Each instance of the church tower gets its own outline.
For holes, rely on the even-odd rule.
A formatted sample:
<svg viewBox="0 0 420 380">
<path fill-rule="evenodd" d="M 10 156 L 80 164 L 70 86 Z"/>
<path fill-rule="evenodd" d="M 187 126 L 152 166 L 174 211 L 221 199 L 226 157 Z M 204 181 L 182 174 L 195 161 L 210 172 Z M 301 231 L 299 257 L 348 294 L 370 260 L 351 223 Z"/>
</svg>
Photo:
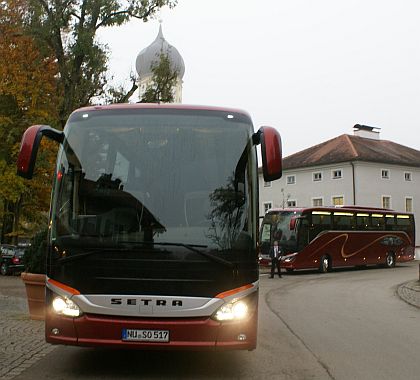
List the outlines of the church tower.
<svg viewBox="0 0 420 380">
<path fill-rule="evenodd" d="M 174 103 L 182 103 L 182 86 L 183 82 L 182 80 L 185 71 L 185 67 L 183 59 L 178 50 L 167 42 L 163 36 L 162 27 L 160 24 L 158 35 L 155 40 L 147 47 L 142 50 L 138 55 L 136 59 L 136 69 L 138 76 L 138 82 L 140 99 L 151 82 L 153 75 L 152 68 L 157 62 L 161 54 L 162 53 L 168 56 L 171 63 L 171 69 L 178 72 L 178 78 L 175 86 L 174 87 Z"/>
</svg>

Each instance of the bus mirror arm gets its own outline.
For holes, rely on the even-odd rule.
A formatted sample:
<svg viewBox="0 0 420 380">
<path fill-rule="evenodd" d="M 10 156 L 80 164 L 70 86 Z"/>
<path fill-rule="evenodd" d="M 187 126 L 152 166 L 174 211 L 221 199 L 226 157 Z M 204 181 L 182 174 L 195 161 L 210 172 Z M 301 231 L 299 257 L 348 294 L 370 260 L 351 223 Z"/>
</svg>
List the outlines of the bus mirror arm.
<svg viewBox="0 0 420 380">
<path fill-rule="evenodd" d="M 64 133 L 49 126 L 45 125 L 33 125 L 26 130 L 22 137 L 20 149 L 17 162 L 17 174 L 22 177 L 28 179 L 32 179 L 38 149 L 42 138 L 44 135 L 49 138 L 61 144 L 64 140 Z"/>
<path fill-rule="evenodd" d="M 252 141 L 253 145 L 259 145 L 261 142 L 261 129 L 259 130 L 255 133 L 252 136 Z"/>
</svg>

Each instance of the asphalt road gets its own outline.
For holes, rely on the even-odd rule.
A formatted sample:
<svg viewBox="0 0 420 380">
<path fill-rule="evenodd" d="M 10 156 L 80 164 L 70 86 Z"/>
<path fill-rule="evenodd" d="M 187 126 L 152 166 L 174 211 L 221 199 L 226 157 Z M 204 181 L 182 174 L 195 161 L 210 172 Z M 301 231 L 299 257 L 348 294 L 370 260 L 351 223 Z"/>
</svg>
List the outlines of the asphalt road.
<svg viewBox="0 0 420 380">
<path fill-rule="evenodd" d="M 267 296 L 267 303 L 271 309 L 280 319 L 324 366 L 332 378 L 341 380 L 352 379 L 420 379 L 420 316 L 419 309 L 405 303 L 396 295 L 397 285 L 411 278 L 418 278 L 418 264 L 411 263 L 390 269 L 376 268 L 340 271 L 321 276 L 303 275 L 294 277 L 290 284 L 272 290 Z"/>
<path fill-rule="evenodd" d="M 418 277 L 418 263 L 414 262 L 391 269 L 342 270 L 322 275 L 313 272 L 297 273 L 280 278 L 269 279 L 266 274 L 261 276 L 259 333 L 258 349 L 251 352 L 202 353 L 180 352 L 152 352 L 100 350 L 59 346 L 15 378 L 19 380 L 34 379 L 136 379 L 141 378 L 198 379 L 355 379 L 418 379 L 420 372 L 420 318 L 419 309 L 404 302 L 396 295 L 397 285 Z"/>
</svg>

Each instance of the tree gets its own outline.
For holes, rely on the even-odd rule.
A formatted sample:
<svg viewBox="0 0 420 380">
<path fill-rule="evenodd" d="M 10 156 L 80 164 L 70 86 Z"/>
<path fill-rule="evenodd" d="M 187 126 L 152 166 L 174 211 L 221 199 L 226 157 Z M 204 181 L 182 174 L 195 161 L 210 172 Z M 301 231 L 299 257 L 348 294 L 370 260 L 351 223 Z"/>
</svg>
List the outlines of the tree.
<svg viewBox="0 0 420 380">
<path fill-rule="evenodd" d="M 63 127 L 68 116 L 75 108 L 90 104 L 93 98 L 103 94 L 107 80 L 107 47 L 97 42 L 96 33 L 100 28 L 122 25 L 134 17 L 146 21 L 165 5 L 172 7 L 176 5 L 177 0 L 1 0 L 0 5 L 0 204 L 0 216 L 3 220 L 2 234 L 1 238 L 13 238 L 15 243 L 22 226 L 31 229 L 45 219 L 48 206 L 51 181 L 57 147 L 50 142 L 43 141 L 38 157 L 36 167 L 37 174 L 32 181 L 23 180 L 14 174 L 16 158 L 20 139 L 25 129 L 32 124 L 47 124 L 57 127 Z"/>
<path fill-rule="evenodd" d="M 94 97 L 103 95 L 106 82 L 107 62 L 107 47 L 97 42 L 96 33 L 102 28 L 121 25 L 133 18 L 141 19 L 146 22 L 152 16 L 163 6 L 174 7 L 178 0 L 39 0 L 29 0 L 27 29 L 37 38 L 41 46 L 48 46 L 53 52 L 57 61 L 59 74 L 59 86 L 64 95 L 59 108 L 60 121 L 63 126 L 69 114 L 77 107 L 88 105 Z"/>
<path fill-rule="evenodd" d="M 25 34 L 23 26 L 27 4 L 26 0 L 6 0 L 1 3 L 0 10 L 0 164 L 0 195 L 2 227 L 1 241 L 7 240 L 16 243 L 18 235 L 22 233 L 20 228 L 22 215 L 24 219 L 27 229 L 36 226 L 48 207 L 49 199 L 49 190 L 53 168 L 55 149 L 46 143 L 42 145 L 48 149 L 41 149 L 37 170 L 42 173 L 34 182 L 26 181 L 16 175 L 16 159 L 21 137 L 25 129 L 31 124 L 35 123 L 56 124 L 57 118 L 57 66 L 53 56 L 40 52 L 33 38 Z M 22 214 L 22 209 L 27 212 Z"/>
<path fill-rule="evenodd" d="M 178 72 L 176 69 L 172 69 L 170 59 L 168 53 L 161 52 L 157 61 L 152 65 L 151 70 L 153 75 L 150 83 L 145 90 L 140 101 L 146 103 L 170 103 L 174 101 L 174 94 L 173 90 L 178 80 Z"/>
<path fill-rule="evenodd" d="M 132 95 L 134 94 L 138 87 L 137 83 L 137 79 L 133 73 L 131 73 L 130 76 L 131 87 L 128 91 L 123 84 L 122 86 L 115 87 L 110 87 L 109 89 L 105 95 L 105 99 L 107 103 L 127 103 Z"/>
</svg>

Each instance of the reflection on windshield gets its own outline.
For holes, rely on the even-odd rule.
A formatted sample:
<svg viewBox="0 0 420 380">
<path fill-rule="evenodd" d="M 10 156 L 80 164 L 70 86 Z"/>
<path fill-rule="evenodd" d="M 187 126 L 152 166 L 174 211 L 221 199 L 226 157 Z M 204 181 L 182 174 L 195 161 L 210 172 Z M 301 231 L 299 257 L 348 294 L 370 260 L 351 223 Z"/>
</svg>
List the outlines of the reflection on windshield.
<svg viewBox="0 0 420 380">
<path fill-rule="evenodd" d="M 252 227 L 246 222 L 250 219 L 248 167 L 255 164 L 249 143 L 252 127 L 244 117 L 228 118 L 219 112 L 215 115 L 204 114 L 164 115 L 154 112 L 143 115 L 135 114 L 104 115 L 105 110 L 91 115 L 73 117 L 66 129 L 67 136 L 59 157 L 57 180 L 54 191 L 52 220 L 53 224 L 52 237 L 70 244 L 72 239 L 84 239 L 93 246 L 101 246 L 142 242 L 167 242 L 205 246 L 220 250 L 229 249 L 246 236 L 249 242 L 252 235 Z"/>
<path fill-rule="evenodd" d="M 210 239 L 221 249 L 229 249 L 237 239 L 244 226 L 245 221 L 243 217 L 244 206 L 246 199 L 244 193 L 234 188 L 234 179 L 230 178 L 227 186 L 215 189 L 210 196 L 210 211 L 208 218 L 210 221 L 210 227 L 207 236 Z"/>
</svg>

